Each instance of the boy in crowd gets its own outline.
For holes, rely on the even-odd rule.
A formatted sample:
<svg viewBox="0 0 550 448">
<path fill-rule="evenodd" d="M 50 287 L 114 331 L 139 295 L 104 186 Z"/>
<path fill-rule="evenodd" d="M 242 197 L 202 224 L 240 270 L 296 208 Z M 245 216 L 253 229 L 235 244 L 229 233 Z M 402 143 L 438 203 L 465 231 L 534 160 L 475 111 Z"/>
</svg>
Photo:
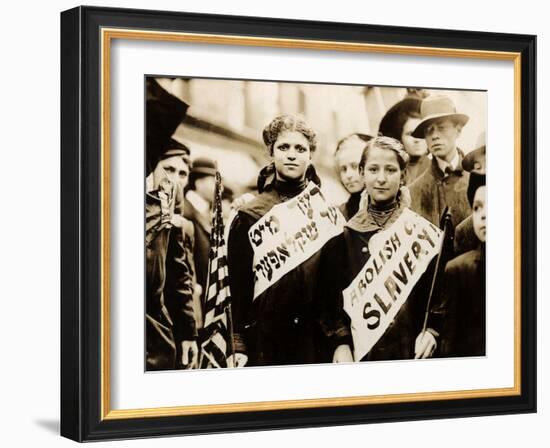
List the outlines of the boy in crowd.
<svg viewBox="0 0 550 448">
<path fill-rule="evenodd" d="M 456 257 L 447 264 L 443 280 L 442 303 L 442 316 L 443 320 L 440 355 L 448 357 L 471 356 L 485 356 L 486 339 L 485 335 L 486 325 L 486 261 L 485 253 L 486 231 L 486 196 L 485 175 L 471 171 L 467 193 L 469 202 L 472 208 L 472 220 L 473 230 L 477 239 L 477 247 Z"/>
</svg>

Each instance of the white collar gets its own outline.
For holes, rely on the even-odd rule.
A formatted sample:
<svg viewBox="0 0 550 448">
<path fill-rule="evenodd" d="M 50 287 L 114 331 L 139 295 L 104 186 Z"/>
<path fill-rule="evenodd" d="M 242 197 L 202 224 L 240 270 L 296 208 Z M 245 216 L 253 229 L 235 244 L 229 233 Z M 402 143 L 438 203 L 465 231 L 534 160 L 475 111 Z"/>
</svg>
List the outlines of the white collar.
<svg viewBox="0 0 550 448">
<path fill-rule="evenodd" d="M 455 149 L 455 155 L 451 161 L 449 162 L 446 161 L 437 157 L 436 158 L 438 165 L 442 172 L 445 173 L 446 168 L 449 167 L 452 171 L 456 171 L 458 167 L 458 165 L 460 161 L 460 156 L 458 150 Z"/>
</svg>

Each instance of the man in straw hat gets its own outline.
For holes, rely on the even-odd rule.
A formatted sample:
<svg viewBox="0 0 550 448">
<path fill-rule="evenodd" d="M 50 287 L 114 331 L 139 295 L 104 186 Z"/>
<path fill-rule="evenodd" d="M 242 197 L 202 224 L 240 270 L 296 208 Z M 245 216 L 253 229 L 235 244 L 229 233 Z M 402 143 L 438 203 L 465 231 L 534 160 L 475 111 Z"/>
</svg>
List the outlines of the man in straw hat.
<svg viewBox="0 0 550 448">
<path fill-rule="evenodd" d="M 461 133 L 463 127 L 469 120 L 468 116 L 457 112 L 451 99 L 441 95 L 433 95 L 423 100 L 421 106 L 421 121 L 413 132 L 412 136 L 425 139 L 429 150 L 433 157 L 431 165 L 410 187 L 412 203 L 411 208 L 435 224 L 438 225 L 445 207 L 450 207 L 452 225 L 456 226 L 471 213 L 466 193 L 468 185 L 469 175 L 462 167 L 463 152 L 458 148 L 456 142 Z"/>
</svg>

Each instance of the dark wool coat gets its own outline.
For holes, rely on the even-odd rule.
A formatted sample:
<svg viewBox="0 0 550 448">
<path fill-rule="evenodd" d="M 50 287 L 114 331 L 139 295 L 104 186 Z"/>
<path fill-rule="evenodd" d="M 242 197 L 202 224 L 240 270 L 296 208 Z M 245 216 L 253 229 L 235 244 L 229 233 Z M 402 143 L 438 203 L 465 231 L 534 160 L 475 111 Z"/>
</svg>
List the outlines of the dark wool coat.
<svg viewBox="0 0 550 448">
<path fill-rule="evenodd" d="M 193 251 L 194 267 L 197 282 L 202 288 L 202 293 L 200 299 L 197 304 L 198 308 L 198 324 L 201 329 L 204 322 L 204 312 L 206 292 L 208 277 L 208 271 L 210 244 L 211 220 L 210 214 L 205 215 L 199 212 L 189 201 L 185 200 L 184 209 L 184 217 L 192 223 L 194 238 Z"/>
<path fill-rule="evenodd" d="M 275 183 L 267 186 L 255 199 L 241 207 L 231 226 L 228 241 L 228 263 L 232 304 L 235 350 L 248 356 L 248 366 L 267 365 L 305 364 L 329 361 L 326 343 L 320 323 L 319 305 L 315 293 L 315 286 L 320 256 L 318 252 L 284 276 L 254 300 L 253 251 L 248 235 L 249 229 L 274 206 L 300 193 L 306 184 L 296 191 L 282 195 Z"/>
<path fill-rule="evenodd" d="M 467 191 L 469 179 L 469 173 L 460 168 L 448 174 L 442 172 L 434 156 L 431 163 L 431 166 L 410 185 L 411 201 L 411 209 L 436 225 L 440 226 L 440 220 L 445 207 L 449 206 L 451 210 L 453 228 L 466 218 L 472 212 L 467 197 Z M 460 156 L 462 160 L 462 154 L 459 150 Z"/>
<path fill-rule="evenodd" d="M 196 339 L 197 333 L 193 297 L 194 275 L 192 263 L 193 228 L 190 222 L 184 221 L 183 229 L 160 224 L 160 202 L 153 192 L 146 195 L 146 314 L 147 370 L 164 369 L 172 369 L 178 366 L 176 353 L 172 344 L 179 350 L 182 341 Z"/>
<path fill-rule="evenodd" d="M 444 322 L 441 333 L 441 356 L 451 357 L 470 356 L 485 356 L 486 338 L 486 287 L 485 248 L 484 244 L 475 249 L 465 253 L 452 260 L 447 264 L 443 281 L 443 287 L 441 309 Z"/>
<path fill-rule="evenodd" d="M 430 168 L 431 162 L 430 158 L 425 154 L 416 160 L 411 160 L 407 166 L 407 184 L 409 185 L 411 184 L 428 169 Z"/>
<path fill-rule="evenodd" d="M 471 250 L 476 249 L 479 245 L 479 240 L 475 234 L 473 226 L 473 219 L 471 214 L 464 220 L 458 224 L 455 230 L 454 245 L 454 252 L 456 256 L 460 255 Z"/>
</svg>

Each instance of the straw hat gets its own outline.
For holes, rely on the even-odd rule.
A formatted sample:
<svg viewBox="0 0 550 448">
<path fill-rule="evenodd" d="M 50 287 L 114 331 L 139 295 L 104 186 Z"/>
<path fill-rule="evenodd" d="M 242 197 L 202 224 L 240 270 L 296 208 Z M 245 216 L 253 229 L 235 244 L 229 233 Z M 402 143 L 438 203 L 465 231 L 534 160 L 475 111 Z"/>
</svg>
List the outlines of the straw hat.
<svg viewBox="0 0 550 448">
<path fill-rule="evenodd" d="M 455 106 L 451 99 L 445 96 L 437 95 L 427 97 L 422 101 L 420 109 L 421 121 L 411 135 L 417 138 L 425 138 L 425 129 L 436 120 L 443 118 L 447 118 L 458 124 L 464 125 L 468 122 L 469 118 L 467 115 L 456 112 Z"/>
</svg>

